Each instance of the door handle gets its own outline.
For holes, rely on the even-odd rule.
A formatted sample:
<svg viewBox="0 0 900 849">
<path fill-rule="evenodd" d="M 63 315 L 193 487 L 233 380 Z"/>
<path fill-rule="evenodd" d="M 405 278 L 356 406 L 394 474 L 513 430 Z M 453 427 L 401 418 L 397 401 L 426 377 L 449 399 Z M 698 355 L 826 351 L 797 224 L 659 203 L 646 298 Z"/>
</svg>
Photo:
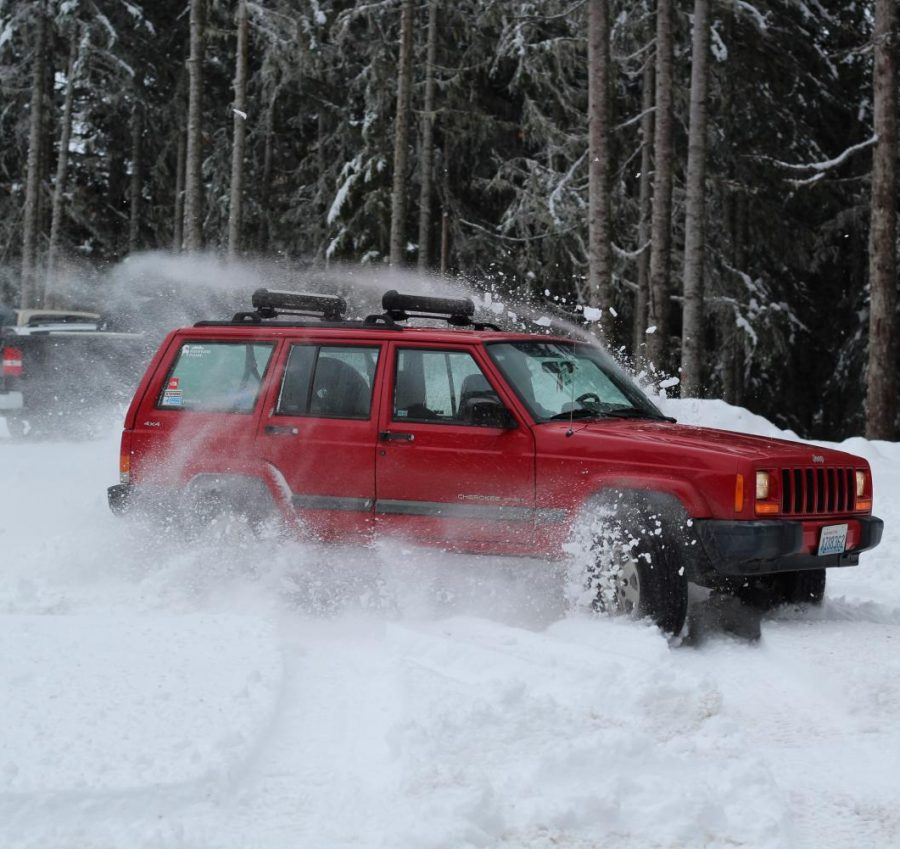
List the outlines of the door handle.
<svg viewBox="0 0 900 849">
<path fill-rule="evenodd" d="M 272 435 L 297 435 L 299 432 L 298 428 L 291 426 L 269 425 L 264 426 L 264 433 Z"/>
<path fill-rule="evenodd" d="M 379 433 L 379 438 L 383 441 L 404 441 L 411 442 L 415 440 L 415 435 L 411 433 L 383 431 Z"/>
</svg>

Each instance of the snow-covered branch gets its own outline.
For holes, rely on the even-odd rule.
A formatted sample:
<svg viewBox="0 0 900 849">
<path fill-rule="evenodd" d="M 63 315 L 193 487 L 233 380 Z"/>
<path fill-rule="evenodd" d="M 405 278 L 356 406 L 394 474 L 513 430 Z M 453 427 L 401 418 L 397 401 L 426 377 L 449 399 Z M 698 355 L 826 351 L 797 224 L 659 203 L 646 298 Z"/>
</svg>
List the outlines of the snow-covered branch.
<svg viewBox="0 0 900 849">
<path fill-rule="evenodd" d="M 637 115 L 613 127 L 613 131 L 617 131 L 628 127 L 640 121 L 648 114 L 655 113 L 657 107 L 653 106 L 648 109 L 643 111 Z"/>
<path fill-rule="evenodd" d="M 808 163 L 789 163 L 778 160 L 771 160 L 776 164 L 787 169 L 799 171 L 814 171 L 823 173 L 841 164 L 856 152 L 874 145 L 878 139 L 877 135 L 874 135 L 865 141 L 849 147 L 836 157 L 824 161 Z"/>
<path fill-rule="evenodd" d="M 615 254 L 622 259 L 631 260 L 639 258 L 650 246 L 651 242 L 649 240 L 635 250 L 629 251 L 624 249 L 612 242 L 612 247 Z"/>
</svg>

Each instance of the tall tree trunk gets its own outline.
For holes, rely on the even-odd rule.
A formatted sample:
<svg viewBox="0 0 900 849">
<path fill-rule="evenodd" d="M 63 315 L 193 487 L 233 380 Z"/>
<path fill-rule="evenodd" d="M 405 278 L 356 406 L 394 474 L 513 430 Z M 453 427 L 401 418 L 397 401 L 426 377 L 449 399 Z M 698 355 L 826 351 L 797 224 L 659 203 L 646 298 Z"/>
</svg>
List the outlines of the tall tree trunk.
<svg viewBox="0 0 900 849">
<path fill-rule="evenodd" d="M 327 169 L 326 150 L 326 141 L 329 127 L 328 116 L 324 104 L 319 108 L 317 127 L 318 137 L 316 151 L 317 175 L 317 195 L 318 201 L 316 209 L 316 246 L 315 257 L 317 262 L 327 266 L 328 228 L 327 218 L 328 208 L 326 192 L 326 173 Z"/>
<path fill-rule="evenodd" d="M 658 0 L 657 15 L 654 155 L 655 159 L 648 315 L 648 324 L 656 329 L 647 335 L 647 357 L 658 368 L 665 368 L 668 361 L 670 298 L 670 267 L 673 151 L 672 146 L 672 67 L 673 61 L 671 0 Z"/>
<path fill-rule="evenodd" d="M 201 123 L 203 42 L 204 36 L 204 0 L 190 0 L 190 57 L 188 61 L 189 85 L 185 182 L 184 219 L 184 248 L 189 252 L 200 251 L 203 246 L 202 221 L 203 214 L 202 177 Z"/>
<path fill-rule="evenodd" d="M 590 0 L 589 9 L 588 64 L 589 88 L 589 257 L 588 280 L 591 301 L 601 309 L 600 331 L 608 341 L 611 331 L 612 281 L 610 207 L 609 186 L 610 180 L 609 121 L 610 107 L 609 86 L 610 52 L 609 12 L 607 0 Z"/>
<path fill-rule="evenodd" d="M 445 141 L 440 158 L 441 176 L 441 195 L 442 211 L 440 257 L 440 276 L 446 276 L 449 271 L 450 247 L 450 220 L 449 199 L 450 195 L 449 184 L 448 149 Z"/>
<path fill-rule="evenodd" d="M 58 267 L 60 247 L 63 206 L 67 187 L 69 146 L 71 135 L 74 94 L 74 84 L 79 50 L 80 30 L 77 26 L 73 26 L 70 32 L 70 49 L 67 67 L 67 76 L 62 119 L 61 123 L 56 175 L 53 194 L 50 235 L 47 262 L 47 287 L 46 300 L 48 306 L 53 306 L 54 295 L 49 288 L 54 286 Z"/>
<path fill-rule="evenodd" d="M 228 226 L 228 243 L 227 254 L 230 261 L 236 259 L 240 249 L 240 236 L 242 209 L 243 166 L 245 153 L 247 68 L 248 62 L 248 21 L 246 0 L 238 0 L 237 15 L 237 43 L 234 88 L 232 165 L 231 172 L 231 191 Z"/>
<path fill-rule="evenodd" d="M 143 119 L 140 108 L 135 106 L 132 115 L 131 164 L 131 173 L 129 189 L 129 227 L 128 250 L 129 254 L 135 253 L 139 248 L 141 216 L 142 184 L 142 173 L 143 169 L 142 152 Z"/>
<path fill-rule="evenodd" d="M 45 72 L 47 60 L 47 25 L 44 2 L 40 1 L 38 5 L 33 56 L 33 72 L 29 125 L 29 139 L 25 201 L 23 216 L 23 239 L 20 302 L 21 308 L 28 308 L 34 305 L 36 290 L 37 254 L 39 231 L 39 197 L 41 181 L 41 155 L 44 101 Z"/>
<path fill-rule="evenodd" d="M 684 291 L 681 363 L 681 393 L 683 397 L 697 397 L 702 393 L 703 377 L 702 372 L 704 329 L 703 322 L 705 233 L 705 180 L 707 149 L 707 103 L 709 39 L 709 0 L 695 0 L 693 25 L 690 103 L 690 116 L 686 186 L 685 245 L 683 287 Z"/>
<path fill-rule="evenodd" d="M 645 333 L 648 323 L 649 279 L 651 219 L 652 210 L 651 195 L 651 173 L 653 166 L 653 149 L 654 115 L 652 109 L 654 101 L 654 64 L 649 56 L 644 67 L 642 84 L 641 155 L 641 173 L 639 183 L 639 208 L 638 245 L 641 250 L 637 260 L 637 289 L 635 301 L 633 339 L 633 352 L 635 363 L 643 359 L 644 353 Z"/>
<path fill-rule="evenodd" d="M 183 127 L 178 130 L 176 160 L 174 217 L 172 248 L 174 253 L 178 253 L 182 250 L 183 242 L 185 178 L 187 135 Z"/>
<path fill-rule="evenodd" d="M 439 269 L 441 276 L 447 276 L 449 264 L 450 242 L 449 213 L 446 208 L 442 211 L 441 230 L 440 264 Z"/>
<path fill-rule="evenodd" d="M 406 185 L 411 91 L 413 26 L 413 0 L 403 0 L 401 20 L 400 46 L 398 68 L 397 101 L 395 125 L 395 140 L 391 205 L 390 253 L 390 265 L 398 266 L 403 265 L 405 254 Z"/>
<path fill-rule="evenodd" d="M 897 398 L 896 359 L 897 320 L 896 315 L 896 222 L 897 80 L 895 51 L 897 18 L 896 0 L 875 0 L 874 128 L 878 138 L 873 159 L 870 232 L 869 236 L 870 300 L 869 349 L 867 375 L 867 417 L 866 436 L 871 439 L 894 439 Z"/>
<path fill-rule="evenodd" d="M 273 165 L 273 155 L 275 108 L 278 88 L 274 87 L 267 107 L 262 174 L 259 199 L 261 216 L 259 242 L 259 249 L 261 253 L 267 252 L 270 246 L 271 236 L 271 196 Z"/>
<path fill-rule="evenodd" d="M 428 20 L 425 94 L 422 118 L 422 144 L 421 167 L 422 172 L 419 205 L 419 229 L 417 266 L 419 270 L 427 270 L 431 264 L 431 249 L 433 142 L 435 87 L 435 70 L 437 35 L 437 8 L 438 0 L 430 0 Z"/>
</svg>

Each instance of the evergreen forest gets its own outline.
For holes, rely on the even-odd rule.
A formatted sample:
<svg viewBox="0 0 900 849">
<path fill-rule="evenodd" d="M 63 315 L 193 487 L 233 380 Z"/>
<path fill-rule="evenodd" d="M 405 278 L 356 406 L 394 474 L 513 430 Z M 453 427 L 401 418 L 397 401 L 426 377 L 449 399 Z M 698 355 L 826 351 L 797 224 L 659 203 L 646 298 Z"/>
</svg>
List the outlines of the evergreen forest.
<svg viewBox="0 0 900 849">
<path fill-rule="evenodd" d="M 587 323 L 623 360 L 679 378 L 682 396 L 725 398 L 812 438 L 897 438 L 896 0 L 235 0 L 0 0 L 0 301 L 13 306 L 76 306 L 66 280 L 91 278 L 144 251 L 214 254 L 224 262 L 264 258 L 299 267 L 405 266 L 552 308 Z"/>
</svg>

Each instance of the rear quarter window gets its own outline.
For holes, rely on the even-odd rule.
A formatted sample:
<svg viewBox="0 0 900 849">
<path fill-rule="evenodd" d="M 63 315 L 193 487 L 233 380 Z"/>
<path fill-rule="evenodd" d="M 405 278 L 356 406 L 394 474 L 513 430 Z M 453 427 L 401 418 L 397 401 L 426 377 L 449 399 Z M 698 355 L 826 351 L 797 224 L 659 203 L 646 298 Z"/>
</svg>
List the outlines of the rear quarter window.
<svg viewBox="0 0 900 849">
<path fill-rule="evenodd" d="M 253 411 L 274 347 L 274 343 L 207 341 L 183 342 L 161 389 L 156 405 L 158 409 L 246 413 Z"/>
</svg>

